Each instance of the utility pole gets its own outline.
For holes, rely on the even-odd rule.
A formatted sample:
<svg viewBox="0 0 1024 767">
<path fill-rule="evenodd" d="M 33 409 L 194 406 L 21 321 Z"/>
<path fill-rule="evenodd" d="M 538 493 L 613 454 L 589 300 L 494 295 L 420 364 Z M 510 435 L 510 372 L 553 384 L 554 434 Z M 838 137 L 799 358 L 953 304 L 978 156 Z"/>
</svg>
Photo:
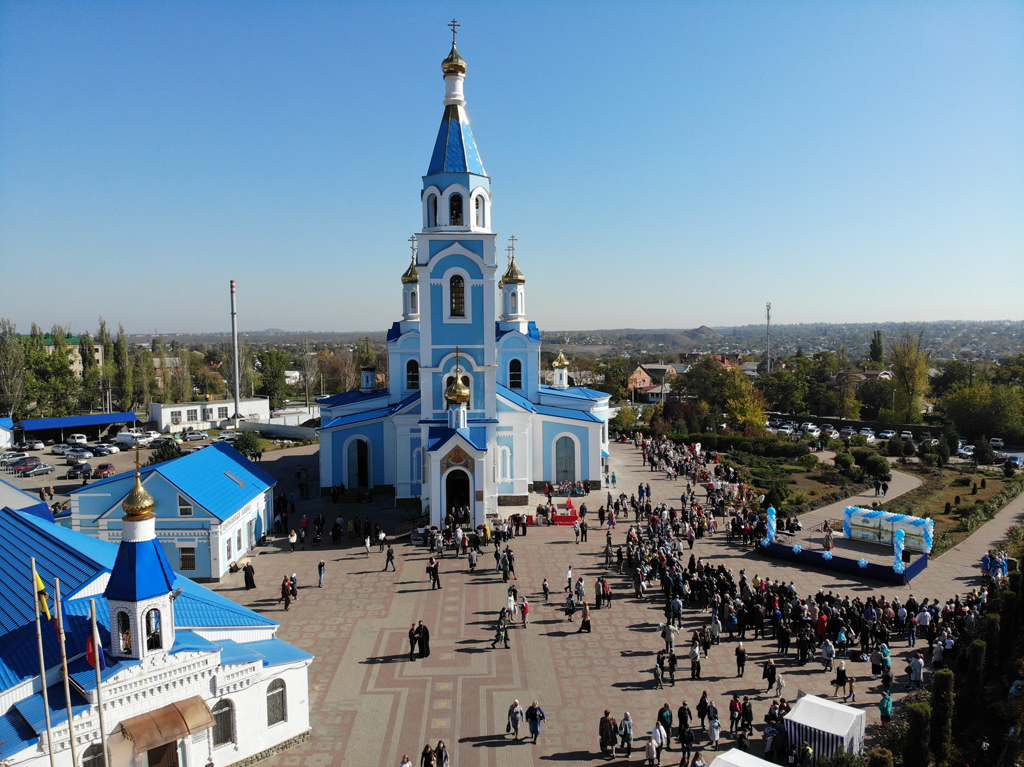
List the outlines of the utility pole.
<svg viewBox="0 0 1024 767">
<path fill-rule="evenodd" d="M 240 372 L 236 304 L 236 290 L 235 281 L 231 279 L 230 284 L 231 316 L 232 338 L 234 413 L 233 419 L 236 429 L 240 418 L 240 383 L 239 378 Z"/>
<path fill-rule="evenodd" d="M 766 350 L 766 374 L 770 374 L 772 365 L 770 339 L 771 302 L 766 302 L 766 334 L 767 341 Z"/>
</svg>

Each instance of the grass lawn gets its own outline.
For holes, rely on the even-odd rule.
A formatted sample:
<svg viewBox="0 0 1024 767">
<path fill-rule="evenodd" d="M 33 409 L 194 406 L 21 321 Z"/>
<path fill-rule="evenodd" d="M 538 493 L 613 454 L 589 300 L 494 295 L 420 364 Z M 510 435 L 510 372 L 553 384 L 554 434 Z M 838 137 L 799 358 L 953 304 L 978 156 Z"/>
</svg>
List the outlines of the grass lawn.
<svg viewBox="0 0 1024 767">
<path fill-rule="evenodd" d="M 990 500 L 1002 490 L 1006 483 L 1001 472 L 960 473 L 956 468 L 947 467 L 943 470 L 937 470 L 915 463 L 911 463 L 897 469 L 920 478 L 922 482 L 920 486 L 897 498 L 882 504 L 881 508 L 893 512 L 934 518 L 935 524 L 935 550 L 932 555 L 939 555 L 968 537 L 971 532 L 962 521 L 972 513 L 976 503 Z M 977 487 L 976 495 L 971 493 L 975 483 Z M 950 512 L 946 513 L 946 503 L 950 503 Z M 984 478 L 985 487 L 981 486 Z"/>
<path fill-rule="evenodd" d="M 260 445 L 264 452 L 273 451 L 298 446 L 304 444 L 310 444 L 310 442 L 304 442 L 297 440 L 284 444 L 274 444 L 274 440 L 259 436 L 258 438 Z M 211 440 L 215 439 L 222 431 L 212 429 L 207 431 Z"/>
</svg>

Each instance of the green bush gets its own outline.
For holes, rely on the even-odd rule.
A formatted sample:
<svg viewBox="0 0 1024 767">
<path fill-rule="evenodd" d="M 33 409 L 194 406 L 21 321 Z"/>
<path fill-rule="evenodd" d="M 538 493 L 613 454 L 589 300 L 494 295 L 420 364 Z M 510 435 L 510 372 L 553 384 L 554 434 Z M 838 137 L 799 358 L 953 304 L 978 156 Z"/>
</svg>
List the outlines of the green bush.
<svg viewBox="0 0 1024 767">
<path fill-rule="evenodd" d="M 816 764 L 820 767 L 867 767 L 865 760 L 860 756 L 846 751 L 844 747 L 840 745 L 839 750 L 827 757 L 819 759 Z"/>
<path fill-rule="evenodd" d="M 997 613 L 991 613 L 985 617 L 985 639 L 987 648 L 986 657 L 986 667 L 985 671 L 987 679 L 992 679 L 996 677 L 998 673 L 999 661 L 999 651 L 1001 631 L 1001 616 Z"/>
<path fill-rule="evenodd" d="M 904 445 L 903 441 L 899 437 L 894 437 L 889 440 L 886 446 L 887 455 L 894 457 L 900 457 L 903 455 Z"/>
<path fill-rule="evenodd" d="M 957 478 L 952 481 L 951 486 L 962 487 L 966 487 L 970 486 L 972 481 L 970 477 L 966 476 L 962 476 Z"/>
<path fill-rule="evenodd" d="M 866 475 L 886 481 L 891 478 L 891 474 L 888 462 L 882 455 L 876 453 L 868 456 L 862 467 Z"/>
<path fill-rule="evenodd" d="M 941 669 L 934 673 L 932 682 L 930 731 L 930 747 L 937 763 L 941 764 L 948 756 L 952 738 L 952 719 L 954 703 L 954 677 L 953 672 L 947 669 Z"/>
<path fill-rule="evenodd" d="M 961 497 L 960 495 L 956 495 L 954 501 L 954 505 L 960 506 L 961 502 Z"/>
<path fill-rule="evenodd" d="M 971 494 L 975 496 L 978 492 L 978 487 L 977 483 L 974 483 L 972 487 Z"/>
<path fill-rule="evenodd" d="M 903 445 L 903 456 L 908 458 L 914 456 L 916 452 L 914 445 L 912 440 L 907 440 Z"/>
<path fill-rule="evenodd" d="M 950 514 L 952 510 L 952 506 L 950 502 L 946 501 L 944 509 L 945 514 Z"/>
<path fill-rule="evenodd" d="M 986 478 L 982 477 L 980 486 L 983 490 L 987 488 L 987 482 Z"/>
<path fill-rule="evenodd" d="M 958 698 L 961 704 L 955 707 L 956 716 L 961 729 L 967 727 L 974 718 L 981 696 L 981 692 L 983 685 L 987 645 L 985 641 L 976 638 L 968 648 L 967 670 L 963 678 L 963 686 Z"/>
<path fill-rule="evenodd" d="M 814 470 L 820 461 L 816 455 L 809 453 L 798 458 L 797 462 L 804 470 L 809 472 Z"/>
<path fill-rule="evenodd" d="M 930 760 L 929 746 L 931 738 L 930 733 L 931 707 L 927 702 L 915 702 L 906 707 L 908 726 L 907 736 L 905 741 L 903 762 L 906 767 L 928 767 Z"/>
<path fill-rule="evenodd" d="M 851 475 L 852 469 L 855 464 L 855 458 L 849 453 L 837 453 L 833 460 L 834 464 L 844 475 L 849 476 Z"/>
<path fill-rule="evenodd" d="M 885 748 L 877 747 L 869 752 L 868 767 L 894 767 L 894 758 L 892 752 Z"/>
</svg>

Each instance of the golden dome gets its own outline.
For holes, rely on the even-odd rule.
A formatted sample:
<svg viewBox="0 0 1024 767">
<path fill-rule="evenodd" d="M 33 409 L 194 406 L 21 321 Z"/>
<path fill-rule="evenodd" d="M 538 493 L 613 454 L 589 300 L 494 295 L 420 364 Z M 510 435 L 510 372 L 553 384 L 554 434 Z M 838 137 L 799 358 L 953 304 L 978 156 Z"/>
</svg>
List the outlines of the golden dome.
<svg viewBox="0 0 1024 767">
<path fill-rule="evenodd" d="M 451 405 L 462 404 L 467 404 L 470 400 L 470 391 L 468 386 L 462 381 L 461 370 L 458 353 L 456 355 L 456 364 L 453 374 L 453 379 L 444 392 L 444 396 L 447 403 Z"/>
<path fill-rule="evenodd" d="M 565 357 L 564 352 L 560 350 L 558 357 L 553 361 L 552 366 L 555 368 L 568 368 L 570 365 L 570 361 Z"/>
<path fill-rule="evenodd" d="M 363 372 L 376 372 L 376 365 L 373 363 L 369 363 L 361 365 L 360 370 Z"/>
<path fill-rule="evenodd" d="M 451 51 L 442 63 L 442 70 L 445 75 L 452 73 L 456 73 L 465 74 L 467 69 L 467 64 L 458 53 L 454 41 Z"/>
<path fill-rule="evenodd" d="M 525 284 L 525 277 L 516 264 L 514 255 L 510 260 L 509 265 L 501 280 L 502 284 Z"/>
<path fill-rule="evenodd" d="M 140 472 L 137 470 L 135 474 L 135 483 L 133 488 L 121 504 L 125 514 L 124 521 L 143 521 L 155 517 L 153 510 L 156 504 L 155 500 L 147 490 L 142 485 Z"/>
<path fill-rule="evenodd" d="M 419 282 L 419 275 L 415 263 L 415 255 L 413 255 L 410 265 L 401 278 L 401 282 L 404 284 L 414 284 Z"/>
</svg>

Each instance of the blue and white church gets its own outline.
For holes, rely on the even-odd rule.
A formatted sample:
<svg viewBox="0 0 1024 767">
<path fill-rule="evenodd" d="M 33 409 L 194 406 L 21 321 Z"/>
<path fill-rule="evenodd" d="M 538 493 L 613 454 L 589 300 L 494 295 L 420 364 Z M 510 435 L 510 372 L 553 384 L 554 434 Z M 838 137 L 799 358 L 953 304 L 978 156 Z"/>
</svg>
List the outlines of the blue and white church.
<svg viewBox="0 0 1024 767">
<path fill-rule="evenodd" d="M 402 320 L 394 323 L 387 336 L 389 384 L 378 389 L 375 370 L 363 369 L 360 389 L 321 399 L 320 462 L 322 488 L 393 488 L 398 499 L 416 499 L 437 526 L 451 509 L 470 508 L 473 525 L 483 524 L 489 515 L 522 511 L 535 484 L 540 491 L 546 482 L 589 481 L 598 487 L 608 446 L 609 395 L 569 384 L 567 359 L 560 353 L 554 364 L 554 384 L 541 386 L 541 336 L 534 322 L 527 320 L 526 279 L 515 257 L 515 237 L 510 238 L 507 267 L 500 269 L 492 220 L 491 180 L 485 170 L 467 117 L 464 84 L 467 66 L 454 44 L 442 64 L 445 86 L 444 113 L 421 193 L 422 230 L 412 237 L 412 262 L 401 277 Z"/>
</svg>

